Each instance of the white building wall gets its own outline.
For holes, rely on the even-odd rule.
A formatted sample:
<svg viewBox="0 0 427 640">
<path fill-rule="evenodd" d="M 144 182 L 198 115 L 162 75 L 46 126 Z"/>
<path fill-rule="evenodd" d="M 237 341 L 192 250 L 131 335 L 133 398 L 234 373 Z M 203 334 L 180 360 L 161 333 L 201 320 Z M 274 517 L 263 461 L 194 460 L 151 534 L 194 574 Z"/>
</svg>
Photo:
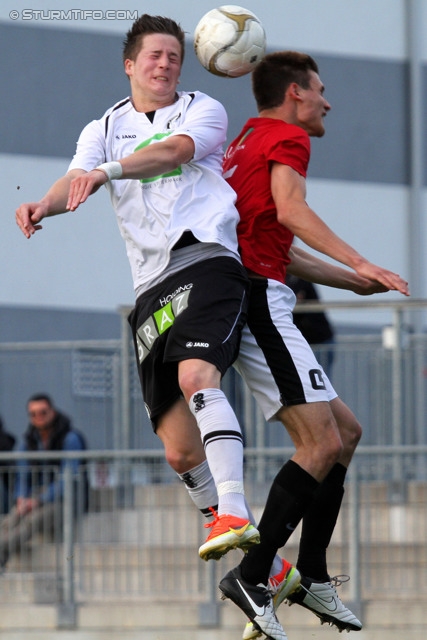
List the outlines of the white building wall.
<svg viewBox="0 0 427 640">
<path fill-rule="evenodd" d="M 0 238 L 0 304 L 39 305 L 91 309 L 113 309 L 133 301 L 130 273 L 124 248 L 106 193 L 98 193 L 78 212 L 45 221 L 45 228 L 28 242 L 20 233 L 14 221 L 14 211 L 20 202 L 39 199 L 54 180 L 66 170 L 68 161 L 31 156 L 4 154 L 0 156 L 0 175 L 3 226 Z M 244 6 L 254 11 L 265 25 L 269 47 L 291 48 L 329 55 L 402 61 L 406 58 L 406 0 L 246 0 Z M 329 180 L 310 179 L 308 183 L 308 202 L 335 231 L 371 260 L 406 275 L 408 268 L 407 226 L 408 212 L 408 188 L 404 186 Z M 34 13 L 32 21 L 10 20 L 10 10 L 21 12 L 30 3 L 6 0 L 0 5 L 0 19 L 3 23 L 77 30 L 93 30 L 124 34 L 131 24 L 122 20 L 46 20 L 53 3 L 39 0 L 31 4 L 44 15 Z M 169 15 L 181 22 L 190 37 L 199 18 L 216 4 L 206 0 L 159 0 L 154 4 L 92 0 L 90 10 L 125 9 L 131 11 L 138 4 L 138 11 Z M 328 300 L 343 299 L 353 295 L 324 289 L 321 296 Z M 75 8 L 72 2 L 56 0 L 54 10 Z M 421 2 L 422 25 L 427 33 L 427 3 Z M 427 42 L 423 42 L 422 56 L 427 62 Z M 11 55 L 19 55 L 19 44 Z M 187 58 L 194 54 L 188 46 Z M 78 98 L 78 73 L 75 80 Z M 60 55 L 57 68 L 60 74 Z"/>
</svg>

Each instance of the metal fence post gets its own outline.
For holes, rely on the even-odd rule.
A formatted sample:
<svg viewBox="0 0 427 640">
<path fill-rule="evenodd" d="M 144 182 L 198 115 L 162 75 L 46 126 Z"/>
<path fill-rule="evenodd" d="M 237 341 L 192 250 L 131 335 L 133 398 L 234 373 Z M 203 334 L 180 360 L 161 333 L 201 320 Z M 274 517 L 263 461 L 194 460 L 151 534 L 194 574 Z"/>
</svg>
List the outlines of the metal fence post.
<svg viewBox="0 0 427 640">
<path fill-rule="evenodd" d="M 129 309 L 124 307 L 120 309 L 121 317 L 121 405 L 121 436 L 122 434 L 121 449 L 130 449 L 130 429 L 130 397 L 131 393 L 130 386 L 130 330 L 127 318 Z"/>
<path fill-rule="evenodd" d="M 392 353 L 392 443 L 395 447 L 403 444 L 402 431 L 403 413 L 402 409 L 403 397 L 402 355 L 403 343 L 402 319 L 403 311 L 401 307 L 396 307 L 393 312 L 394 343 Z M 400 502 L 402 498 L 401 494 L 402 488 L 401 484 L 403 477 L 403 469 L 401 456 L 397 455 L 393 457 L 393 480 L 391 488 L 391 500 Z"/>
<path fill-rule="evenodd" d="M 219 626 L 220 622 L 219 607 L 219 603 L 217 599 L 217 563 L 212 561 L 207 563 L 206 571 L 208 591 L 208 601 L 199 605 L 199 626 L 205 628 L 215 628 Z"/>
<path fill-rule="evenodd" d="M 60 629 L 71 629 L 76 627 L 76 606 L 74 588 L 74 511 L 73 507 L 74 501 L 73 470 L 71 464 L 66 464 L 64 468 L 63 479 L 64 486 L 63 491 L 63 544 L 62 573 L 63 579 L 61 600 L 58 604 L 57 619 L 57 627 Z"/>
<path fill-rule="evenodd" d="M 360 540 L 360 513 L 361 509 L 360 500 L 360 491 L 358 467 L 358 460 L 354 459 L 350 467 L 349 490 L 349 571 L 351 578 L 349 585 L 349 592 L 350 608 L 359 619 L 363 619 L 361 589 L 361 578 L 360 569 L 361 565 Z"/>
</svg>

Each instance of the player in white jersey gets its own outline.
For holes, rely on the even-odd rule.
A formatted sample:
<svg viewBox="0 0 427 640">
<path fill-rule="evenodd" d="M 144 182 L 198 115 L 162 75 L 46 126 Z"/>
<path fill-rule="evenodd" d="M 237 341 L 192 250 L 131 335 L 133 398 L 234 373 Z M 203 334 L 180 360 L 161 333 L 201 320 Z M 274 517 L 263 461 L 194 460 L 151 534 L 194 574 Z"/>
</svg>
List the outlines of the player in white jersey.
<svg viewBox="0 0 427 640">
<path fill-rule="evenodd" d="M 227 118 L 225 110 L 219 102 L 200 92 L 176 92 L 184 53 L 184 32 L 176 22 L 167 18 L 143 15 L 134 24 L 127 35 L 123 53 L 124 67 L 130 81 L 131 95 L 109 109 L 101 119 L 90 122 L 82 132 L 68 172 L 54 184 L 40 201 L 20 205 L 16 215 L 18 225 L 28 238 L 41 228 L 40 222 L 46 217 L 74 210 L 103 184 L 107 186 L 129 257 L 137 302 L 131 317 L 138 368 L 146 406 L 156 432 L 163 442 L 167 458 L 178 472 L 184 473 L 204 460 L 202 441 L 219 496 L 215 525 L 199 553 L 204 559 L 219 557 L 233 547 L 246 549 L 260 540 L 246 504 L 243 486 L 243 439 L 237 419 L 220 386 L 221 377 L 237 356 L 240 334 L 246 318 L 249 281 L 239 259 L 236 232 L 238 213 L 234 206 L 235 194 L 222 177 L 222 146 L 226 138 Z M 171 459 L 178 448 L 176 441 L 185 442 L 186 455 L 183 463 Z M 199 429 L 194 432 L 194 418 Z"/>
</svg>

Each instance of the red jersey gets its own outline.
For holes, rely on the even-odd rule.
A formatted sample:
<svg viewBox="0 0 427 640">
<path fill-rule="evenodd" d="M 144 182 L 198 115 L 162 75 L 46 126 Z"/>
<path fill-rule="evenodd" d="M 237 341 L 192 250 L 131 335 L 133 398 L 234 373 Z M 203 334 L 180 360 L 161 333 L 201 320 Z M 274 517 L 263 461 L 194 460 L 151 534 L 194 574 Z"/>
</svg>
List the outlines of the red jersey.
<svg viewBox="0 0 427 640">
<path fill-rule="evenodd" d="M 261 275 L 285 283 L 286 265 L 290 262 L 288 253 L 294 237 L 292 232 L 278 222 L 276 209 L 271 192 L 271 165 L 276 162 L 290 166 L 305 178 L 310 156 L 310 140 L 308 134 L 301 127 L 270 118 L 251 118 L 247 122 L 239 136 L 231 143 L 226 152 L 223 165 L 224 177 L 237 194 L 236 204 L 240 217 L 237 231 L 242 261 L 245 267 Z"/>
</svg>

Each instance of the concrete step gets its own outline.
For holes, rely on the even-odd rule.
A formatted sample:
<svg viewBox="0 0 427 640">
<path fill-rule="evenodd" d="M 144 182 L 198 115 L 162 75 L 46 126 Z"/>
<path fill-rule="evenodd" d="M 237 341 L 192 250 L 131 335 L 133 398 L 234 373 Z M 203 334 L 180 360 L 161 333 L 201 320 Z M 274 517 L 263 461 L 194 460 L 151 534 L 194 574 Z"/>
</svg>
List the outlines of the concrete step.
<svg viewBox="0 0 427 640">
<path fill-rule="evenodd" d="M 230 602 L 218 602 L 220 627 L 202 627 L 199 605 L 195 603 L 184 605 L 180 602 L 156 603 L 133 603 L 116 601 L 80 606 L 77 612 L 78 629 L 57 631 L 57 608 L 50 606 L 29 606 L 22 610 L 22 605 L 6 606 L 0 603 L 0 627 L 2 640 L 98 640 L 116 640 L 119 632 L 121 640 L 197 640 L 228 640 L 241 637 L 246 617 Z M 364 628 L 357 636 L 358 640 L 426 640 L 427 614 L 424 601 L 391 600 L 371 602 L 365 605 L 363 614 Z M 336 631 L 325 625 L 321 626 L 316 617 L 300 607 L 282 606 L 279 610 L 279 617 L 289 637 L 293 640 L 326 640 Z"/>
</svg>

